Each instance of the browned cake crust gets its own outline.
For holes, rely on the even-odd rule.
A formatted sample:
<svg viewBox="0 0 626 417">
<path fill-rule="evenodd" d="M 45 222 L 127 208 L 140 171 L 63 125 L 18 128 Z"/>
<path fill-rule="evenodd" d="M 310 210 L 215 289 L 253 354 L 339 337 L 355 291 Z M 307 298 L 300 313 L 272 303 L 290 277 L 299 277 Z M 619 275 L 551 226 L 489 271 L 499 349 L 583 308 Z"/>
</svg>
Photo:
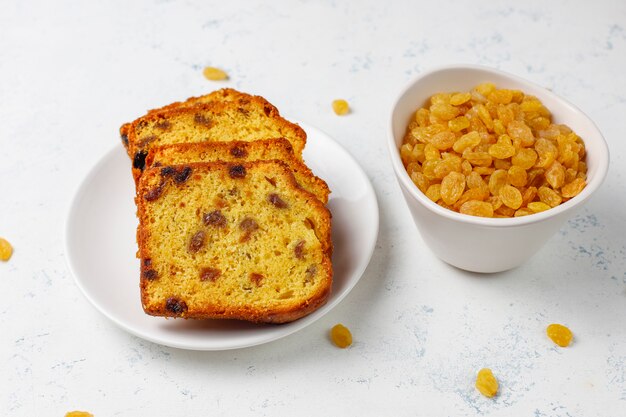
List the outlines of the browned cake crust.
<svg viewBox="0 0 626 417">
<path fill-rule="evenodd" d="M 271 103 L 261 96 L 241 92 L 231 88 L 225 88 L 216 90 L 208 94 L 195 97 L 191 97 L 183 101 L 175 102 L 162 107 L 149 110 L 147 114 L 187 107 L 192 107 L 199 104 L 204 104 L 216 101 L 227 102 L 235 102 L 241 106 L 248 106 L 253 99 L 266 105 L 272 106 L 278 111 Z"/>
<path fill-rule="evenodd" d="M 176 109 L 176 108 L 191 107 L 198 104 L 209 103 L 215 101 L 235 101 L 240 105 L 244 107 L 250 104 L 250 101 L 253 97 L 259 100 L 265 101 L 266 104 L 271 105 L 267 100 L 260 96 L 255 96 L 229 88 L 222 88 L 224 89 L 217 90 L 205 95 L 195 97 L 191 97 L 184 101 L 175 102 L 159 108 L 148 110 L 147 114 L 149 114 Z M 131 128 L 132 122 L 124 123 L 120 128 L 120 136 L 123 144 L 128 152 L 128 134 Z"/>
<path fill-rule="evenodd" d="M 244 107 L 235 102 L 224 102 L 218 101 L 149 114 L 133 122 L 128 132 L 129 151 L 133 158 L 133 175 L 135 179 L 139 178 L 145 166 L 145 159 L 150 149 L 154 147 L 180 143 L 190 143 L 237 140 L 251 141 L 276 137 L 285 137 L 292 145 L 297 158 L 301 159 L 302 151 L 306 142 L 306 133 L 299 126 L 288 121 L 281 117 L 276 109 L 260 98 L 252 97 L 250 104 Z"/>
<path fill-rule="evenodd" d="M 306 190 L 312 192 L 323 204 L 327 204 L 330 191 L 325 181 L 314 175 L 312 171 L 301 161 L 295 157 L 291 144 L 285 138 L 278 138 L 247 142 L 242 141 L 224 142 L 214 142 L 188 143 L 168 145 L 151 149 L 146 159 L 146 167 L 183 164 L 193 162 L 211 162 L 215 161 L 234 162 L 242 162 L 260 160 L 278 160 L 287 164 L 292 171 L 298 183 Z"/>
<path fill-rule="evenodd" d="M 331 214 L 315 196 L 299 187 L 288 166 L 278 161 L 257 161 L 241 163 L 210 162 L 148 168 L 140 179 L 136 199 L 139 221 L 137 236 L 141 263 L 141 288 L 142 304 L 146 313 L 159 316 L 194 318 L 229 318 L 260 322 L 283 323 L 303 317 L 323 305 L 330 294 L 332 282 Z"/>
</svg>

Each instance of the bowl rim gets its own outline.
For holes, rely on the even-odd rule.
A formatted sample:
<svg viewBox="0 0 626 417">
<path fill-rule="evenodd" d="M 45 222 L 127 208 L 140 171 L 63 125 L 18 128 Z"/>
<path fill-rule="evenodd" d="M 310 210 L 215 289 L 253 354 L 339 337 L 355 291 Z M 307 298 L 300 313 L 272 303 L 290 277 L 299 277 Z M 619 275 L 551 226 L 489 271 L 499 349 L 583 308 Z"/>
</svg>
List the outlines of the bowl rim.
<svg viewBox="0 0 626 417">
<path fill-rule="evenodd" d="M 434 67 L 415 76 L 403 87 L 393 102 L 389 116 L 388 133 L 388 149 L 393 169 L 400 184 L 411 196 L 429 210 L 434 213 L 449 219 L 463 223 L 491 227 L 516 227 L 545 221 L 571 210 L 587 201 L 594 192 L 598 189 L 605 179 L 608 171 L 609 159 L 609 150 L 605 139 L 595 123 L 584 112 L 574 105 L 551 91 L 533 82 L 513 74 L 490 67 L 473 64 L 453 64 Z M 393 118 L 400 100 L 418 83 L 423 79 L 433 74 L 440 72 L 464 70 L 464 69 L 491 73 L 509 79 L 515 83 L 526 85 L 538 90 L 543 94 L 558 102 L 560 106 L 568 107 L 587 121 L 598 141 L 597 158 L 598 167 L 593 178 L 579 194 L 558 206 L 542 212 L 520 217 L 504 218 L 490 218 L 467 215 L 450 210 L 440 206 L 428 198 L 411 180 L 401 161 L 399 147 L 396 143 L 393 130 Z"/>
</svg>

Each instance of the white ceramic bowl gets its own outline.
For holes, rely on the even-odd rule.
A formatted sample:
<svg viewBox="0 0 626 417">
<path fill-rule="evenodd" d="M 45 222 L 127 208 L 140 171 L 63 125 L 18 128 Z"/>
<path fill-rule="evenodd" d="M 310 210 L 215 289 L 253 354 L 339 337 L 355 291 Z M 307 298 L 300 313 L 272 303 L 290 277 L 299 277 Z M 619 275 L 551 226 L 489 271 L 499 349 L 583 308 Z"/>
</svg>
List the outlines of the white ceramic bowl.
<svg viewBox="0 0 626 417">
<path fill-rule="evenodd" d="M 602 183 L 608 170 L 609 154 L 606 142 L 595 124 L 579 109 L 546 89 L 516 76 L 485 67 L 466 65 L 457 65 L 439 68 L 422 74 L 407 85 L 394 104 L 390 121 L 388 143 L 393 168 L 413 218 L 424 241 L 439 258 L 452 265 L 465 270 L 488 273 L 497 272 L 517 267 L 528 259 L 586 202 Z M 499 88 L 519 89 L 525 93 L 536 96 L 552 113 L 554 123 L 566 124 L 584 140 L 586 146 L 588 171 L 587 185 L 579 195 L 560 205 L 544 212 L 517 218 L 486 218 L 464 215 L 444 208 L 431 201 L 412 182 L 401 161 L 399 150 L 408 124 L 416 109 L 424 105 L 431 95 L 441 92 L 466 91 L 483 82 L 493 82 Z"/>
</svg>

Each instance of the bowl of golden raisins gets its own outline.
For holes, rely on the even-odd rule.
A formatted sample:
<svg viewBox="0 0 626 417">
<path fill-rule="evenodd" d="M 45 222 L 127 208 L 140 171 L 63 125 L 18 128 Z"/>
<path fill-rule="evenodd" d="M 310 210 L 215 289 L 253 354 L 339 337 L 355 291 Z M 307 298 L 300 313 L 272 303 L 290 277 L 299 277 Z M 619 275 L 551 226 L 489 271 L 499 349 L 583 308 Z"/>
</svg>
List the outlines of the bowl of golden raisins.
<svg viewBox="0 0 626 417">
<path fill-rule="evenodd" d="M 598 128 L 583 112 L 550 91 L 516 76 L 485 67 L 466 65 L 444 67 L 424 73 L 410 83 L 399 96 L 392 110 L 388 143 L 393 167 L 404 197 L 423 240 L 440 259 L 459 268 L 476 272 L 492 273 L 514 268 L 529 259 L 600 186 L 607 174 L 609 159 L 608 147 Z"/>
</svg>

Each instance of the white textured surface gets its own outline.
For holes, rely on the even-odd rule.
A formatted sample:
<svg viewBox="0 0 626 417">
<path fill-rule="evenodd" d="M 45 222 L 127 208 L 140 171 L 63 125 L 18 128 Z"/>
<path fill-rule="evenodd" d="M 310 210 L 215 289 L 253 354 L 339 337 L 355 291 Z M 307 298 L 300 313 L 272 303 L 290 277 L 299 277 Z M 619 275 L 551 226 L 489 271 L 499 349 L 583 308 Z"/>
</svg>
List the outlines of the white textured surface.
<svg viewBox="0 0 626 417">
<path fill-rule="evenodd" d="M 98 416 L 246 415 L 551 416 L 624 416 L 626 409 L 626 221 L 624 114 L 626 109 L 626 2 L 610 1 L 446 2 L 418 3 L 410 1 L 196 2 L 186 1 L 26 2 L 3 1 L 0 16 L 0 234 L 16 246 L 12 261 L 0 264 L 0 414 L 10 416 L 61 416 L 70 409 L 86 409 Z M 83 298 L 64 264 L 62 227 L 71 196 L 84 174 L 117 140 L 116 127 L 148 108 L 227 85 L 264 95 L 285 113 L 319 127 L 338 139 L 362 164 L 377 190 L 381 211 L 381 231 L 373 261 L 358 286 L 334 311 L 307 329 L 276 342 L 254 348 L 223 352 L 187 352 L 151 344 L 120 331 Z M 603 131 L 613 155 L 607 182 L 579 216 L 575 217 L 528 264 L 510 272 L 488 276 L 469 274 L 450 268 L 433 257 L 415 230 L 388 162 L 384 141 L 390 105 L 397 92 L 412 76 L 432 66 L 457 62 L 480 63 L 509 71 L 550 88 L 587 112 Z M 476 370 L 489 365 L 501 381 L 501 394 L 493 400 L 481 397 L 472 386 Z M 557 349 L 544 335 L 549 322 L 566 322 L 577 338 L 570 349 Z M 327 330 L 338 321 L 352 329 L 356 343 L 348 350 L 335 349 L 327 339 Z M 232 77 L 228 83 L 209 83 L 200 75 L 203 65 L 223 66 Z M 331 112 L 330 102 L 339 96 L 349 100 L 355 112 L 340 119 Z"/>
</svg>

